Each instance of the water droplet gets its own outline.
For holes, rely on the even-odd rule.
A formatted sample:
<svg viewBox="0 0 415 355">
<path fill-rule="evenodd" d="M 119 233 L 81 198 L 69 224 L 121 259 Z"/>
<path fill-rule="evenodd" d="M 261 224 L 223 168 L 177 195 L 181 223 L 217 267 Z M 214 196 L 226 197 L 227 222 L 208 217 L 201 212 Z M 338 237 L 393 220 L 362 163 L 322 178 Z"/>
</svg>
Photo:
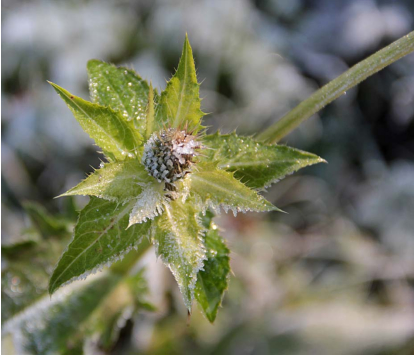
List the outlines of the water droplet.
<svg viewBox="0 0 415 355">
<path fill-rule="evenodd" d="M 131 81 L 130 83 L 129 81 L 128 86 L 131 87 L 132 85 Z"/>
</svg>

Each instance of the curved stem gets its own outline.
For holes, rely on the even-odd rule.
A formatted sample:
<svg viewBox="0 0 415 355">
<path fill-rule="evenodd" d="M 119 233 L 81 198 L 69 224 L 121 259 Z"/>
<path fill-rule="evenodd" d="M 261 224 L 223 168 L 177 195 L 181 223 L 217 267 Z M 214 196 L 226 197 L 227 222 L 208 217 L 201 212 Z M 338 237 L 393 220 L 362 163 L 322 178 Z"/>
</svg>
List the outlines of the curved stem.
<svg viewBox="0 0 415 355">
<path fill-rule="evenodd" d="M 295 129 L 300 123 L 310 117 L 328 104 L 365 79 L 401 58 L 414 51 L 414 32 L 411 32 L 357 64 L 335 79 L 324 86 L 298 105 L 278 121 L 256 137 L 257 140 L 264 141 L 270 143 L 275 143 Z"/>
</svg>

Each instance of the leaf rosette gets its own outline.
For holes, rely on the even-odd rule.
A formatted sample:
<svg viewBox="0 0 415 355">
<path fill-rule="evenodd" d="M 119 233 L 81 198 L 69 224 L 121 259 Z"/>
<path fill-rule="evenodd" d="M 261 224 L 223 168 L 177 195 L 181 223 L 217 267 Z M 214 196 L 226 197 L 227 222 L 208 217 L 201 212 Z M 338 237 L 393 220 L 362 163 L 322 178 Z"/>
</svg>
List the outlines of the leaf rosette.
<svg viewBox="0 0 415 355">
<path fill-rule="evenodd" d="M 170 269 L 177 282 L 189 313 L 195 298 L 208 320 L 214 321 L 229 280 L 229 251 L 212 220 L 213 212 L 230 211 L 234 213 L 250 211 L 281 211 L 257 192 L 303 167 L 325 161 L 316 155 L 285 146 L 258 142 L 250 137 L 240 137 L 234 133 L 229 135 L 215 134 L 207 135 L 201 123 L 204 114 L 200 107 L 199 88 L 192 51 L 186 36 L 180 61 L 176 72 L 160 95 L 144 80 L 131 69 L 118 67 L 96 60 L 88 61 L 89 85 L 92 103 L 77 97 L 55 84 L 51 84 L 70 109 L 82 127 L 101 149 L 106 161 L 83 181 L 60 196 L 82 195 L 91 196 L 90 201 L 80 213 L 72 240 L 58 262 L 49 283 L 49 293 L 74 280 L 83 278 L 123 257 L 127 253 L 148 238 L 153 243 L 157 254 Z"/>
</svg>

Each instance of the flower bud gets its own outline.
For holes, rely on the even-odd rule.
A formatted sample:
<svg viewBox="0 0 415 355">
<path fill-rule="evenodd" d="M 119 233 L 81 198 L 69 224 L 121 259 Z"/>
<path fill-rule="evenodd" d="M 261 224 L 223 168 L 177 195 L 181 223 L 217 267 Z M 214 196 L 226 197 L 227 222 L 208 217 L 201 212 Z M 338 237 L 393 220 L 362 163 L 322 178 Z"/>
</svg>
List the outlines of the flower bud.
<svg viewBox="0 0 415 355">
<path fill-rule="evenodd" d="M 153 133 L 144 146 L 144 150 L 142 162 L 149 174 L 160 182 L 164 181 L 169 185 L 182 178 L 191 171 L 192 165 L 194 163 L 193 158 L 198 154 L 196 150 L 202 148 L 201 143 L 197 141 L 197 137 L 182 130 L 172 128 L 159 132 Z"/>
</svg>

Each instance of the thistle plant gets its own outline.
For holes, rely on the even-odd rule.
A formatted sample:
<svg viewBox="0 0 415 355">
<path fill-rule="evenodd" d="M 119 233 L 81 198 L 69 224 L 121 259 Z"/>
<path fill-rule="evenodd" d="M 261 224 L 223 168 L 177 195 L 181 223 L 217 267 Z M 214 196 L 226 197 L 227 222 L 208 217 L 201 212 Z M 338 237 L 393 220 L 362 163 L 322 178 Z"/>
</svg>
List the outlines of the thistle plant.
<svg viewBox="0 0 415 355">
<path fill-rule="evenodd" d="M 156 253 L 171 271 L 175 278 L 189 313 L 195 299 L 208 320 L 213 322 L 227 286 L 230 272 L 229 251 L 213 220 L 215 214 L 230 211 L 234 213 L 250 211 L 262 212 L 281 211 L 258 193 L 300 168 L 325 161 L 316 155 L 283 145 L 276 145 L 276 141 L 335 97 L 344 87 L 334 86 L 318 92 L 315 98 L 304 101 L 302 111 L 282 119 L 277 127 L 272 127 L 257 137 L 242 137 L 235 134 L 208 134 L 201 121 L 204 115 L 200 108 L 199 87 L 191 47 L 186 36 L 180 61 L 176 71 L 161 94 L 131 69 L 121 68 L 96 60 L 88 61 L 89 86 L 92 102 L 85 101 L 55 84 L 51 84 L 70 109 L 82 127 L 96 143 L 104 157 L 99 168 L 76 186 L 60 196 L 82 195 L 90 196 L 90 201 L 80 213 L 72 240 L 61 257 L 50 279 L 49 290 L 51 294 L 61 286 L 77 279 L 81 279 L 120 259 L 133 248 L 141 248 L 149 241 L 154 245 Z M 347 80 L 350 88 L 363 78 L 354 80 L 352 75 Z M 314 103 L 320 99 L 320 107 Z"/>
<path fill-rule="evenodd" d="M 190 311 L 195 298 L 209 320 L 213 321 L 227 285 L 229 272 L 229 252 L 212 219 L 214 213 L 232 211 L 235 215 L 239 212 L 253 211 L 262 212 L 279 210 L 257 192 L 302 167 L 324 161 L 315 155 L 281 145 L 272 145 L 256 142 L 252 137 L 240 137 L 235 134 L 223 135 L 217 133 L 209 136 L 200 121 L 205 114 L 200 109 L 199 87 L 191 47 L 186 37 L 181 58 L 176 72 L 160 95 L 133 71 L 126 68 L 120 68 L 95 60 L 88 62 L 89 84 L 93 103 L 77 97 L 56 85 L 52 84 L 84 129 L 101 149 L 105 158 L 100 167 L 79 184 L 61 196 L 86 195 L 91 196 L 90 202 L 80 213 L 72 241 L 62 256 L 50 280 L 49 292 L 53 293 L 58 287 L 75 279 L 83 278 L 120 258 L 147 238 L 153 243 L 157 254 L 171 270 L 178 284 L 186 306 Z"/>
</svg>

